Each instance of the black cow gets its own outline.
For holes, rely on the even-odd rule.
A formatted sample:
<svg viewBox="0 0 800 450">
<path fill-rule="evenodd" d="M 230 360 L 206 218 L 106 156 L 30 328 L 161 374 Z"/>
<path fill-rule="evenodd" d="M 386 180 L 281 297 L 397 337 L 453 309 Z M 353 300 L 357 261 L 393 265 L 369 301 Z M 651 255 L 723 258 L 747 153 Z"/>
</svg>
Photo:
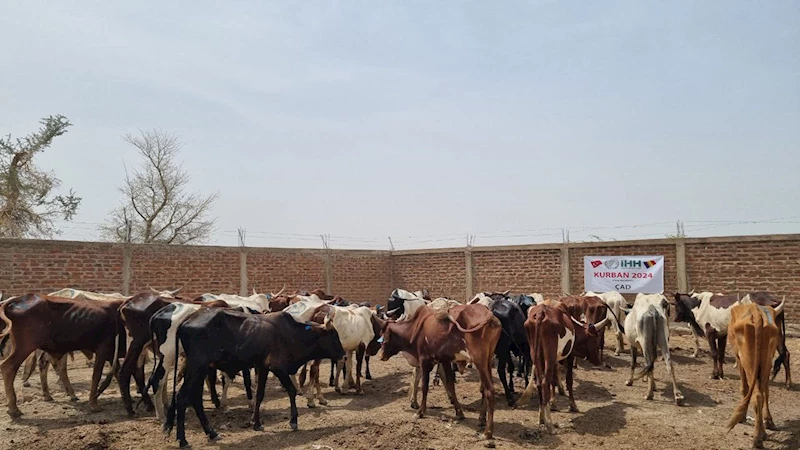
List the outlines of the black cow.
<svg viewBox="0 0 800 450">
<path fill-rule="evenodd" d="M 487 306 L 500 321 L 502 326 L 502 332 L 494 352 L 497 359 L 497 368 L 498 376 L 503 386 L 506 398 L 511 407 L 514 403 L 514 393 L 513 379 L 514 365 L 512 361 L 512 354 L 521 359 L 520 366 L 527 387 L 531 366 L 530 352 L 524 325 L 526 318 L 521 307 L 504 293 L 483 293 L 491 300 Z"/>
<path fill-rule="evenodd" d="M 511 296 L 511 301 L 518 305 L 521 309 L 523 314 L 523 323 L 527 316 L 528 310 L 537 304 L 536 299 L 530 295 L 522 294 Z M 526 386 L 531 372 L 531 365 L 529 352 L 526 352 L 524 356 L 517 357 L 517 376 L 521 378 L 525 378 Z"/>
<path fill-rule="evenodd" d="M 183 385 L 171 401 L 164 427 L 166 432 L 170 432 L 177 416 L 177 439 L 181 447 L 188 446 L 185 436 L 185 411 L 188 404 L 192 405 L 205 432 L 211 441 L 218 439 L 218 434 L 211 427 L 203 409 L 202 398 L 203 383 L 210 364 L 232 377 L 238 372 L 254 366 L 258 377 L 256 400 L 253 406 L 252 423 L 253 430 L 263 430 L 260 420 L 260 405 L 263 400 L 268 373 L 273 372 L 289 395 L 291 410 L 290 427 L 297 430 L 296 388 L 290 377 L 306 362 L 317 359 L 342 359 L 345 354 L 337 333 L 325 326 L 298 323 L 289 314 L 279 312 L 262 315 L 252 315 L 220 308 L 201 309 L 182 323 L 175 336 L 183 347 L 186 357 L 186 366 Z"/>
</svg>

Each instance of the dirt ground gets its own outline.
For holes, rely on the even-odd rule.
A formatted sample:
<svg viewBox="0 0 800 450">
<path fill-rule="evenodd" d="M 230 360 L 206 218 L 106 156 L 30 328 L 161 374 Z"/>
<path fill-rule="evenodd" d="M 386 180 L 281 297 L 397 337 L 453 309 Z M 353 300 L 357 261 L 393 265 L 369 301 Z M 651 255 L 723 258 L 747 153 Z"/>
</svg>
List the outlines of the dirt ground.
<svg viewBox="0 0 800 450">
<path fill-rule="evenodd" d="M 711 364 L 705 342 L 700 359 L 691 358 L 691 337 L 673 334 L 671 344 L 679 386 L 686 398 L 683 408 L 674 405 L 663 362 L 656 365 L 657 388 L 653 402 L 644 400 L 646 385 L 639 380 L 631 388 L 623 385 L 629 373 L 629 350 L 619 357 L 605 351 L 613 370 L 592 368 L 582 361 L 576 372 L 575 394 L 580 413 L 568 413 L 566 397 L 558 397 L 559 412 L 552 413 L 558 427 L 554 435 L 545 435 L 539 430 L 536 400 L 527 408 L 514 410 L 507 406 L 499 382 L 496 378 L 495 446 L 501 448 L 641 449 L 650 446 L 663 450 L 751 448 L 753 425 L 738 425 L 728 434 L 723 427 L 739 398 L 739 376 L 730 357 L 726 363 L 726 380 L 710 380 Z M 371 365 L 373 380 L 364 382 L 365 395 L 337 394 L 325 385 L 325 395 L 330 405 L 308 410 L 305 399 L 298 397 L 300 431 L 292 432 L 288 424 L 289 400 L 273 376 L 269 378 L 262 414 L 265 430 L 260 433 L 244 427 L 250 416 L 240 378 L 230 390 L 231 410 L 225 415 L 214 410 L 205 392 L 205 403 L 212 425 L 223 436 L 219 442 L 208 443 L 192 410 L 187 411 L 187 439 L 194 448 L 281 449 L 483 449 L 486 443 L 479 440 L 476 429 L 480 399 L 477 374 L 470 370 L 457 378 L 456 390 L 465 407 L 466 421 L 456 422 L 442 385 L 431 387 L 428 417 L 414 421 L 407 397 L 410 367 L 399 355 L 384 363 L 374 358 Z M 99 399 L 105 411 L 89 414 L 87 405 L 90 371 L 80 354 L 70 364 L 70 377 L 81 401 L 71 404 L 51 370 L 50 383 L 55 402 L 43 402 L 37 373 L 31 379 L 31 387 L 22 387 L 19 376 L 15 384 L 24 416 L 12 422 L 2 409 L 0 416 L 0 449 L 137 449 L 178 448 L 173 435 L 165 437 L 153 414 L 140 409 L 138 417 L 129 420 L 123 411 L 118 391 L 113 385 Z M 769 431 L 765 449 L 800 449 L 800 391 L 783 388 L 783 370 L 770 387 L 770 406 L 779 431 Z M 800 358 L 800 339 L 794 338 L 788 343 L 795 359 Z M 322 364 L 325 382 L 329 368 L 327 362 Z M 800 374 L 797 363 L 793 364 L 797 384 Z M 5 405 L 5 395 L 0 392 L 0 402 Z"/>
</svg>

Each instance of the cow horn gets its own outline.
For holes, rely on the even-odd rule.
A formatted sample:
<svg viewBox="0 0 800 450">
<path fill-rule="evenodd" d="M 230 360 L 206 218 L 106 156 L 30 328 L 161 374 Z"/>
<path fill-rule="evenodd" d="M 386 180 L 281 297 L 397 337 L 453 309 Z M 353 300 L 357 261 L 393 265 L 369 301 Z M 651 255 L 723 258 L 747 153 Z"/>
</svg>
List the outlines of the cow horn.
<svg viewBox="0 0 800 450">
<path fill-rule="evenodd" d="M 183 287 L 182 286 L 172 291 L 169 291 L 172 296 L 173 294 L 173 296 L 178 293 L 178 292 L 182 290 Z"/>
<path fill-rule="evenodd" d="M 774 309 L 776 314 L 776 316 L 781 314 L 783 311 L 785 304 L 785 294 L 780 304 Z"/>
<path fill-rule="evenodd" d="M 693 289 L 687 294 L 691 296 L 692 295 L 695 293 L 695 290 Z"/>
<path fill-rule="evenodd" d="M 509 295 L 510 291 L 511 290 L 507 290 L 503 292 L 502 293 L 502 294 L 504 297 Z"/>
<path fill-rule="evenodd" d="M 607 317 L 600 321 L 595 324 L 594 323 L 595 328 L 599 331 L 603 330 L 604 327 L 608 324 L 609 318 Z"/>
<path fill-rule="evenodd" d="M 149 288 L 153 293 L 160 294 L 160 291 L 159 291 L 155 289 L 150 286 L 148 286 Z"/>
<path fill-rule="evenodd" d="M 254 285 L 253 288 L 253 295 L 257 295 L 256 289 Z"/>
<path fill-rule="evenodd" d="M 277 297 L 281 295 L 285 290 L 286 289 L 286 285 L 284 285 L 282 289 L 276 294 L 273 294 L 273 297 Z"/>
<path fill-rule="evenodd" d="M 571 316 L 570 315 L 571 320 L 576 324 L 582 327 L 586 325 L 586 324 L 578 320 Z"/>
</svg>

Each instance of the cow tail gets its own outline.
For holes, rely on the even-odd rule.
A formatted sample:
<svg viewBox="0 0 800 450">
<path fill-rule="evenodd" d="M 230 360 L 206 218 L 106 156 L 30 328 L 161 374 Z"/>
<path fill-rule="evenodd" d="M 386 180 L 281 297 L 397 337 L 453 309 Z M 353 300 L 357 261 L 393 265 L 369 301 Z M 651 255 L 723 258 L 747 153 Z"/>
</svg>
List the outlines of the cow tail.
<svg viewBox="0 0 800 450">
<path fill-rule="evenodd" d="M 3 343 L 6 341 L 11 332 L 12 326 L 12 322 L 7 316 L 5 312 L 6 306 L 10 303 L 8 301 L 0 303 L 0 318 L 6 325 L 4 330 L 0 334 L 0 348 L 2 348 Z"/>
<path fill-rule="evenodd" d="M 173 420 L 178 409 L 176 398 L 177 398 L 177 380 L 179 360 L 179 337 L 180 325 L 178 325 L 175 335 L 175 358 L 173 370 L 173 385 L 172 400 Z"/>
<path fill-rule="evenodd" d="M 115 320 L 116 333 L 115 333 L 116 343 L 114 347 L 114 352 L 112 362 L 111 370 L 99 386 L 98 391 L 98 396 L 105 391 L 105 390 L 110 384 L 114 376 L 118 373 L 119 367 L 119 357 L 125 352 L 126 340 L 126 333 L 124 323 L 118 310 Z M 74 355 L 72 355 L 72 356 L 74 360 Z"/>
<path fill-rule="evenodd" d="M 787 357 L 788 349 L 785 342 L 786 338 L 785 311 L 782 311 L 780 315 L 775 319 L 781 321 L 781 331 L 782 331 L 779 342 L 778 356 L 774 362 L 771 378 L 773 380 L 775 379 L 780 369 Z"/>
<path fill-rule="evenodd" d="M 462 327 L 452 316 L 448 315 L 449 320 L 463 333 L 471 333 L 479 330 L 485 326 L 491 321 L 496 318 L 490 312 L 486 319 L 477 325 L 467 329 Z"/>
<path fill-rule="evenodd" d="M 745 418 L 751 398 L 758 383 L 760 368 L 760 359 L 757 354 L 761 351 L 761 342 L 763 330 L 763 317 L 761 312 L 756 307 L 753 315 L 754 329 L 754 346 L 753 350 L 755 350 L 753 361 L 753 372 L 755 379 L 749 381 L 749 388 L 747 393 L 741 400 L 731 417 L 727 425 L 728 432 Z"/>
<path fill-rule="evenodd" d="M 652 328 L 644 327 L 644 346 L 643 351 L 645 358 L 646 366 L 635 375 L 634 379 L 637 380 L 647 375 L 652 375 L 657 354 L 657 333 L 659 322 L 659 314 L 654 310 L 652 315 L 653 321 Z"/>
</svg>

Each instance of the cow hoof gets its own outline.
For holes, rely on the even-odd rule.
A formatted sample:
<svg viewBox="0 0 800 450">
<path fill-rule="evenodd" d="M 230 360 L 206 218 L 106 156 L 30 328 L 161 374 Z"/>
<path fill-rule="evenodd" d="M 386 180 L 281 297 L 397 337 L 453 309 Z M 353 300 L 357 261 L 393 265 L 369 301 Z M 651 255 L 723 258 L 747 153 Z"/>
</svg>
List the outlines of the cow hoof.
<svg viewBox="0 0 800 450">
<path fill-rule="evenodd" d="M 551 404 L 550 407 L 550 411 L 558 411 L 558 407 L 554 404 Z"/>
<path fill-rule="evenodd" d="M 463 411 L 458 411 L 456 414 L 456 415 L 455 419 L 459 421 L 464 420 L 465 418 Z"/>
<path fill-rule="evenodd" d="M 625 382 L 625 385 L 628 386 L 632 386 L 633 384 L 633 380 L 629 380 Z"/>
<path fill-rule="evenodd" d="M 102 412 L 103 410 L 103 408 L 98 405 L 96 405 L 90 407 L 90 411 L 91 413 L 95 413 Z"/>
<path fill-rule="evenodd" d="M 13 410 L 10 409 L 7 411 L 9 416 L 12 418 L 18 418 L 22 416 L 23 414 L 19 409 Z"/>
<path fill-rule="evenodd" d="M 186 440 L 180 440 L 179 443 L 179 447 L 182 448 L 192 448 Z"/>
<path fill-rule="evenodd" d="M 570 405 L 569 410 L 570 412 L 575 413 L 579 412 L 579 411 L 576 405 Z"/>
<path fill-rule="evenodd" d="M 327 406 L 328 404 L 327 400 L 323 398 L 319 398 L 318 401 L 320 405 Z"/>
<path fill-rule="evenodd" d="M 219 436 L 219 434 L 212 430 L 211 434 L 209 434 L 208 438 L 209 442 L 215 442 L 221 440 L 221 436 Z"/>
<path fill-rule="evenodd" d="M 765 424 L 766 429 L 770 430 L 775 431 L 778 429 L 772 420 L 767 420 L 766 419 Z"/>
<path fill-rule="evenodd" d="M 358 389 L 356 392 L 357 395 L 365 395 L 365 393 L 362 389 Z"/>
<path fill-rule="evenodd" d="M 166 424 L 163 424 L 162 428 L 162 432 L 166 435 L 168 436 L 171 432 L 173 427 Z"/>
<path fill-rule="evenodd" d="M 684 398 L 681 394 L 675 396 L 675 402 L 677 406 L 683 406 L 684 402 Z"/>
<path fill-rule="evenodd" d="M 415 410 L 419 409 L 419 406 L 417 402 L 412 402 L 410 406 L 411 408 Z"/>
<path fill-rule="evenodd" d="M 645 397 L 645 400 L 651 401 L 653 400 L 653 396 L 654 395 L 650 394 Z"/>
<path fill-rule="evenodd" d="M 371 374 L 367 373 L 365 376 L 366 379 L 368 380 L 372 380 Z"/>
<path fill-rule="evenodd" d="M 264 429 L 263 425 L 259 423 L 260 424 L 254 424 L 253 426 L 253 430 L 256 431 L 263 431 Z"/>
<path fill-rule="evenodd" d="M 416 420 L 424 418 L 424 414 L 420 413 L 422 412 L 418 412 L 414 414 L 413 413 L 412 420 Z"/>
<path fill-rule="evenodd" d="M 329 387 L 334 387 L 335 385 L 334 381 L 332 378 L 329 382 Z"/>
<path fill-rule="evenodd" d="M 71 398 L 70 396 L 70 401 L 73 402 L 78 402 L 79 400 L 77 396 L 72 396 Z"/>
<path fill-rule="evenodd" d="M 343 393 L 342 392 L 341 388 L 337 386 L 336 388 L 335 386 L 335 392 L 339 394 Z"/>
<path fill-rule="evenodd" d="M 53 397 L 49 394 L 44 396 L 43 400 L 47 402 L 51 402 L 53 401 Z"/>
<path fill-rule="evenodd" d="M 316 408 L 316 407 L 315 403 L 311 402 L 308 402 L 307 405 L 308 408 L 312 409 Z"/>
<path fill-rule="evenodd" d="M 26 381 L 22 383 L 22 386 L 25 387 L 30 387 L 31 385 L 29 381 Z"/>
<path fill-rule="evenodd" d="M 292 431 L 297 431 L 298 429 L 298 424 L 295 422 L 290 423 L 290 425 L 292 429 Z"/>
</svg>

